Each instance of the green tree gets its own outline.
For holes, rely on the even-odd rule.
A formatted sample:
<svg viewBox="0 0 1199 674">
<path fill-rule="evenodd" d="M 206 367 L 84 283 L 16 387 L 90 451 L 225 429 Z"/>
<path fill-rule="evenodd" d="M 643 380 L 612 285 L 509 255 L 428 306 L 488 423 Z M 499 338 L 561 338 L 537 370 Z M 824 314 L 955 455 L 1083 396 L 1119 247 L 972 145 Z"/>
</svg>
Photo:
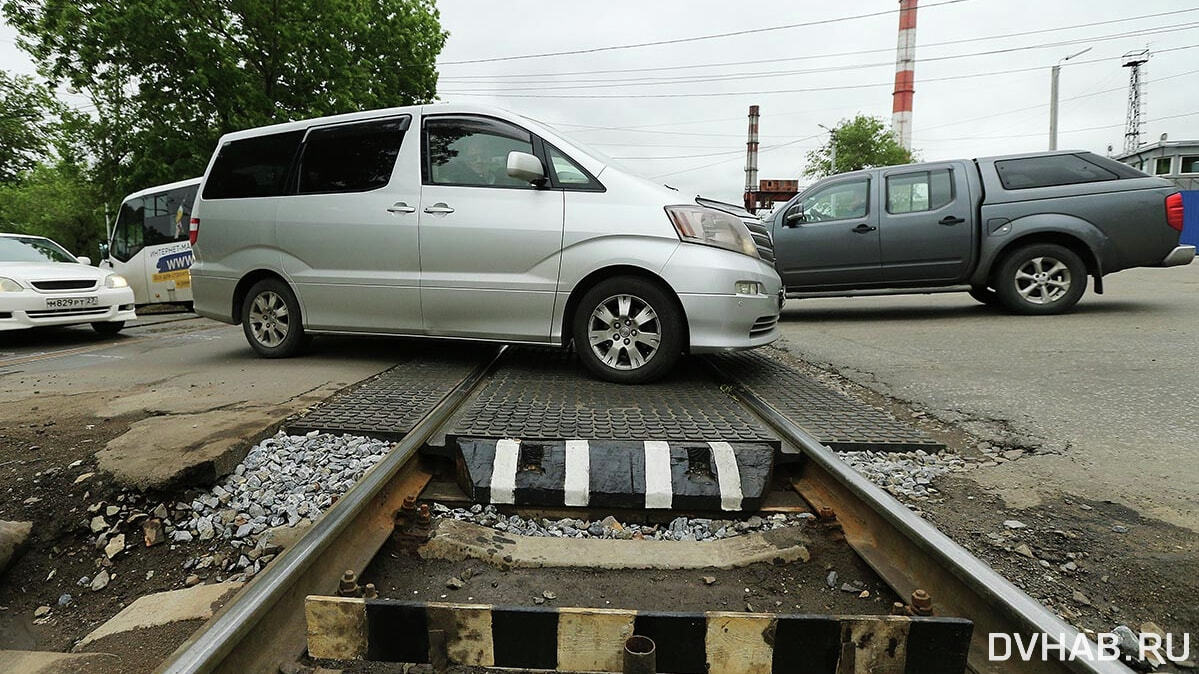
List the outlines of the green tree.
<svg viewBox="0 0 1199 674">
<path fill-rule="evenodd" d="M 104 222 L 101 201 L 95 193 L 93 185 L 77 165 L 61 162 L 57 164 L 38 164 L 22 175 L 21 180 L 0 185 L 0 231 L 32 234 L 50 237 L 65 246 L 76 255 L 89 255 L 95 260 L 97 245 L 104 233 Z"/>
<path fill-rule="evenodd" d="M 61 114 L 63 107 L 45 85 L 28 76 L 17 76 L 0 69 L 0 183 L 13 183 L 40 162 L 47 159 L 56 142 L 57 127 L 55 118 Z"/>
<path fill-rule="evenodd" d="M 859 114 L 852 119 L 843 120 L 831 131 L 829 140 L 822 146 L 807 153 L 807 166 L 804 172 L 805 176 L 821 177 L 873 167 L 906 164 L 914 161 L 914 153 L 902 147 L 881 118 Z"/>
<path fill-rule="evenodd" d="M 128 191 L 201 174 L 221 133 L 308 117 L 432 101 L 436 94 L 436 59 L 446 40 L 433 0 L 35 0 L 3 0 L 3 15 L 21 32 L 20 44 L 34 57 L 49 80 L 89 93 L 96 110 L 78 136 L 95 163 L 96 177 L 110 203 Z"/>
</svg>

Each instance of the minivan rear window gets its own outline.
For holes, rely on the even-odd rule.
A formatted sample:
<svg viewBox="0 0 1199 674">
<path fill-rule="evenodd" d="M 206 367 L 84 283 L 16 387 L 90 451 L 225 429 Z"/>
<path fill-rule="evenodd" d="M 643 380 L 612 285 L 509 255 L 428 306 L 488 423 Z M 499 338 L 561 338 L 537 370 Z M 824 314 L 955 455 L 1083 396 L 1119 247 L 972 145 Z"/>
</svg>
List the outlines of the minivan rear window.
<svg viewBox="0 0 1199 674">
<path fill-rule="evenodd" d="M 266 135 L 231 141 L 223 146 L 205 182 L 203 196 L 204 200 L 217 199 L 279 196 L 285 193 L 289 172 L 303 136 L 303 130 Z"/>
<path fill-rule="evenodd" d="M 1079 155 L 1065 154 L 995 161 L 995 166 L 1002 185 L 1005 189 L 1012 190 L 1116 180 L 1119 176 L 1114 172 L 1095 163 Z"/>
<path fill-rule="evenodd" d="M 408 122 L 408 118 L 341 125 L 311 130 L 306 138 L 300 163 L 298 192 L 302 194 L 369 191 L 387 185 L 392 174 Z"/>
</svg>

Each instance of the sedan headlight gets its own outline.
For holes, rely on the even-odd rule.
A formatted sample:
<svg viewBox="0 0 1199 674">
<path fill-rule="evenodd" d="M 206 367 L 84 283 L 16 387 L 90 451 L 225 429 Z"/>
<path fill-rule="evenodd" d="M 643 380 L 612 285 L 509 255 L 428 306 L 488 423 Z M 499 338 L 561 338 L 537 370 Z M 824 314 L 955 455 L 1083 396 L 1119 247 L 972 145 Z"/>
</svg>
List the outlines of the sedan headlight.
<svg viewBox="0 0 1199 674">
<path fill-rule="evenodd" d="M 110 274 L 105 279 L 104 284 L 106 288 L 124 288 L 128 287 L 128 282 L 124 277 L 118 274 Z"/>
<path fill-rule="evenodd" d="M 24 288 L 18 283 L 10 278 L 0 277 L 0 292 L 20 292 Z"/>
<path fill-rule="evenodd" d="M 757 248 L 748 229 L 742 221 L 733 215 L 713 209 L 699 206 L 682 205 L 665 207 L 668 215 L 681 240 L 689 242 L 718 247 L 748 255 L 755 258 L 759 257 Z"/>
</svg>

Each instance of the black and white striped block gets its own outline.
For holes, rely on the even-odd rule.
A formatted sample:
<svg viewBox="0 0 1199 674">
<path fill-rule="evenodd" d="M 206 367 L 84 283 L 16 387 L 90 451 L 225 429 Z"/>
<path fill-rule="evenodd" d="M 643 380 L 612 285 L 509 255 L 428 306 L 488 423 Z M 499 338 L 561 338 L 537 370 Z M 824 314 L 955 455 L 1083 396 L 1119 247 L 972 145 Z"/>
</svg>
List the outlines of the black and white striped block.
<svg viewBox="0 0 1199 674">
<path fill-rule="evenodd" d="M 520 505 L 735 511 L 759 509 L 770 475 L 776 450 L 767 443 L 564 440 L 554 441 L 450 437 L 447 444 L 457 447 L 459 455 L 459 483 L 470 499 L 480 503 Z"/>
<path fill-rule="evenodd" d="M 657 671 L 685 674 L 866 674 L 874 671 L 913 674 L 963 674 L 974 625 L 966 619 L 932 617 L 787 615 L 733 612 L 671 613 L 613 609 L 508 607 L 311 596 L 306 601 L 308 652 L 313 658 L 413 663 L 443 662 L 455 665 L 559 671 L 621 672 L 624 641 L 635 633 L 655 641 Z"/>
</svg>

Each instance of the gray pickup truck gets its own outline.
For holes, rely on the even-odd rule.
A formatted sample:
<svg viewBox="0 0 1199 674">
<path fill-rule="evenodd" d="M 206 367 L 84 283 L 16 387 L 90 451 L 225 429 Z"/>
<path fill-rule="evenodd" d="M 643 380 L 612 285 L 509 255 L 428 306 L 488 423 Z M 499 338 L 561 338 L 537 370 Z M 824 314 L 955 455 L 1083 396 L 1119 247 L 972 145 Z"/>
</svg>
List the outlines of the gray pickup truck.
<svg viewBox="0 0 1199 674">
<path fill-rule="evenodd" d="M 776 265 L 789 297 L 961 289 L 985 304 L 998 304 L 1022 314 L 1056 314 L 1072 308 L 1085 292 L 1087 275 L 1094 279 L 1094 292 L 1102 293 L 1104 275 L 1133 267 L 1186 265 L 1195 257 L 1195 247 L 1179 245 L 1184 212 L 1178 188 L 1167 180 L 1149 176 L 1125 164 L 1087 152 L 1054 152 L 903 165 L 830 176 L 803 191 L 765 220 L 772 233 Z"/>
</svg>

